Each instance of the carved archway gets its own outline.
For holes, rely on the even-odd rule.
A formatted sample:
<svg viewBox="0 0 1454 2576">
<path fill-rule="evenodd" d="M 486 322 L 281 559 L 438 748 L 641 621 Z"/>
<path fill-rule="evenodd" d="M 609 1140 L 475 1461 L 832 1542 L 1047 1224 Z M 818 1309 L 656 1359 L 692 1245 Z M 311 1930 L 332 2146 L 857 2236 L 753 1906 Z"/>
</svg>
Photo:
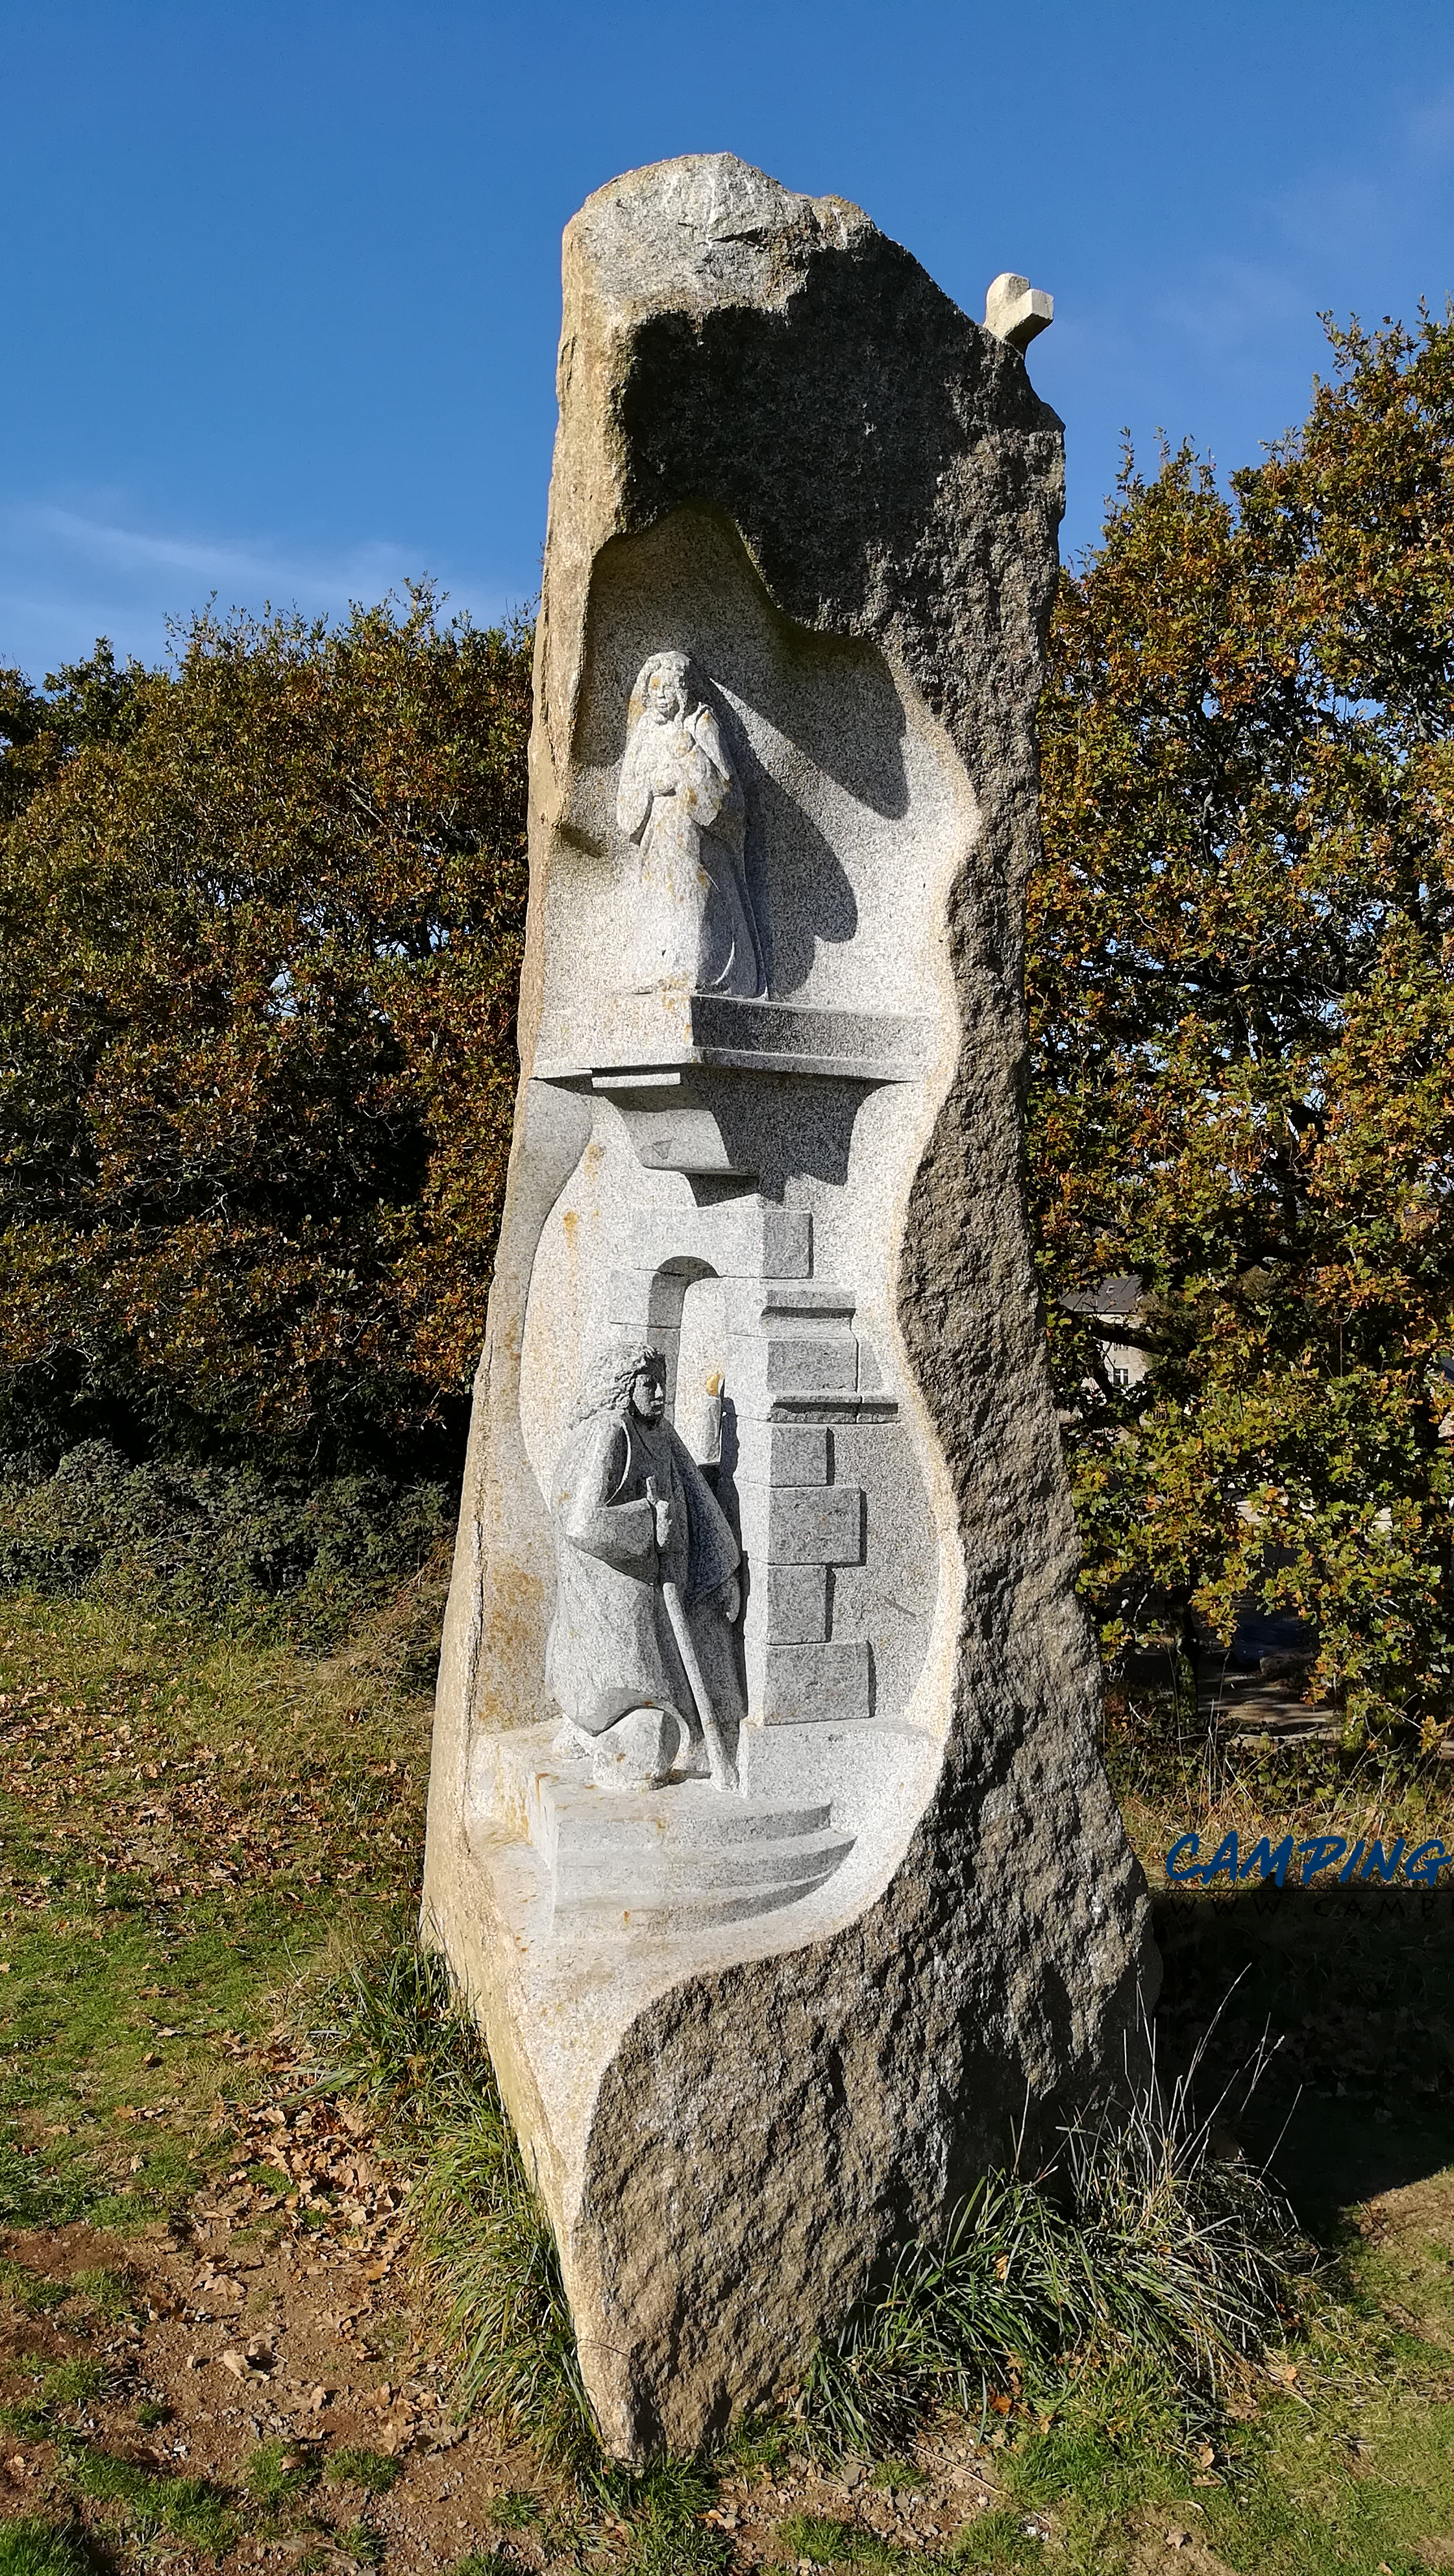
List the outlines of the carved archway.
<svg viewBox="0 0 1454 2576">
<path fill-rule="evenodd" d="M 667 1357 L 668 1415 L 697 1462 L 712 1470 L 720 1464 L 722 1401 L 726 1372 L 727 1321 L 724 1284 L 710 1264 L 696 1257 L 681 1254 L 660 1267 L 652 1279 L 648 1303 L 648 1332 Z"/>
</svg>

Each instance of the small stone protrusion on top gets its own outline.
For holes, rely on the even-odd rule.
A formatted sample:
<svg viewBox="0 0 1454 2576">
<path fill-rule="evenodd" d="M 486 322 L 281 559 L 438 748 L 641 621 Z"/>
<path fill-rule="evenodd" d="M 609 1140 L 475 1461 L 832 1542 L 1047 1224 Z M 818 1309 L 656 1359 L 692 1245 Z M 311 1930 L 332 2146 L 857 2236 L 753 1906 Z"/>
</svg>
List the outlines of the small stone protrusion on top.
<svg viewBox="0 0 1454 2576">
<path fill-rule="evenodd" d="M 1049 326 L 1053 319 L 1053 298 L 1046 292 L 1032 288 L 1028 278 L 1006 271 L 994 278 L 987 291 L 984 321 L 988 330 L 1023 354 L 1032 339 Z"/>
</svg>

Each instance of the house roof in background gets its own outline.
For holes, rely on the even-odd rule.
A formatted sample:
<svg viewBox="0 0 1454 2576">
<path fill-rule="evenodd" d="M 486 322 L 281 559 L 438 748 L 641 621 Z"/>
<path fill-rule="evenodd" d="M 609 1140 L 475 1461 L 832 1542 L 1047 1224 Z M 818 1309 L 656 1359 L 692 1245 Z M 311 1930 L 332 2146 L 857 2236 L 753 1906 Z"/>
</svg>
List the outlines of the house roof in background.
<svg viewBox="0 0 1454 2576">
<path fill-rule="evenodd" d="M 1089 1314 L 1107 1320 L 1129 1318 L 1142 1300 L 1143 1282 L 1139 1273 L 1109 1275 L 1093 1289 L 1066 1293 L 1060 1300 L 1062 1307 L 1071 1312 Z"/>
</svg>

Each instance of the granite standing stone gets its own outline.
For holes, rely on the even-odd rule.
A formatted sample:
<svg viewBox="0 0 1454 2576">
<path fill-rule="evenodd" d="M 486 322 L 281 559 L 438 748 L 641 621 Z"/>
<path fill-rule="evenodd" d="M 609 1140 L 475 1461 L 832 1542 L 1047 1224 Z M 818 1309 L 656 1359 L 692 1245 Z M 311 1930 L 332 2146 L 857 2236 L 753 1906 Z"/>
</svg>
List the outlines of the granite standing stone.
<svg viewBox="0 0 1454 2576">
<path fill-rule="evenodd" d="M 997 280 L 988 328 L 969 319 L 853 205 L 800 197 L 725 154 L 633 172 L 594 195 L 566 232 L 559 398 L 531 742 L 531 902 L 519 1021 L 522 1082 L 439 1679 L 423 1918 L 472 1998 L 559 2244 L 588 2389 L 613 2451 L 688 2450 L 788 2383 L 913 2232 L 934 2229 L 973 2177 L 1113 2074 L 1158 1973 L 1144 1889 L 1096 1750 L 1099 1668 L 1085 1620 L 1021 1192 L 1024 882 L 1038 852 L 1035 727 L 1062 505 L 1061 425 L 1030 387 L 1020 349 L 1050 310 L 1020 277 Z"/>
</svg>

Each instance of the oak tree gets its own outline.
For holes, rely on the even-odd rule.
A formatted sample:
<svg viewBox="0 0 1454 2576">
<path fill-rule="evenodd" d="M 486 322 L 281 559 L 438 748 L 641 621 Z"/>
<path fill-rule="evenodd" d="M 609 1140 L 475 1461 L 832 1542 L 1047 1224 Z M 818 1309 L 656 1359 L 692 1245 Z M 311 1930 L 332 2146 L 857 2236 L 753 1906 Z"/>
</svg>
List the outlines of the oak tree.
<svg viewBox="0 0 1454 2576">
<path fill-rule="evenodd" d="M 1114 1652 L 1153 1590 L 1189 1601 L 1226 1636 L 1239 1594 L 1290 1606 L 1317 1624 L 1321 1680 L 1365 1723 L 1415 1722 L 1432 1742 L 1454 1707 L 1450 1610 L 1454 1311 L 1454 319 L 1329 331 L 1333 365 L 1303 424 L 1223 488 L 1187 447 L 1147 479 L 1128 464 L 1100 543 L 1062 582 L 1042 727 L 1045 864 L 1032 890 L 1028 956 L 1033 1043 L 1029 1185 L 1085 1557 L 1085 1588 Z M 1092 1319 L 1062 1301 L 1128 1271 L 1144 1283 L 1140 1315 L 1116 1335 L 1142 1343 L 1152 1368 L 1139 1386 L 1114 1383 Z"/>
<path fill-rule="evenodd" d="M 107 646 L 38 692 L 11 672 L 0 684 L 0 1182 L 0 1447 L 55 1453 L 97 1430 L 134 1453 L 250 1456 L 311 1465 L 458 1453 L 466 1387 L 480 1347 L 514 1090 L 513 1016 L 523 929 L 529 648 L 526 632 L 446 624 L 422 587 L 405 606 L 358 610 L 338 629 L 293 618 L 197 618 L 179 638 L 173 669 L 118 671 Z"/>
</svg>

